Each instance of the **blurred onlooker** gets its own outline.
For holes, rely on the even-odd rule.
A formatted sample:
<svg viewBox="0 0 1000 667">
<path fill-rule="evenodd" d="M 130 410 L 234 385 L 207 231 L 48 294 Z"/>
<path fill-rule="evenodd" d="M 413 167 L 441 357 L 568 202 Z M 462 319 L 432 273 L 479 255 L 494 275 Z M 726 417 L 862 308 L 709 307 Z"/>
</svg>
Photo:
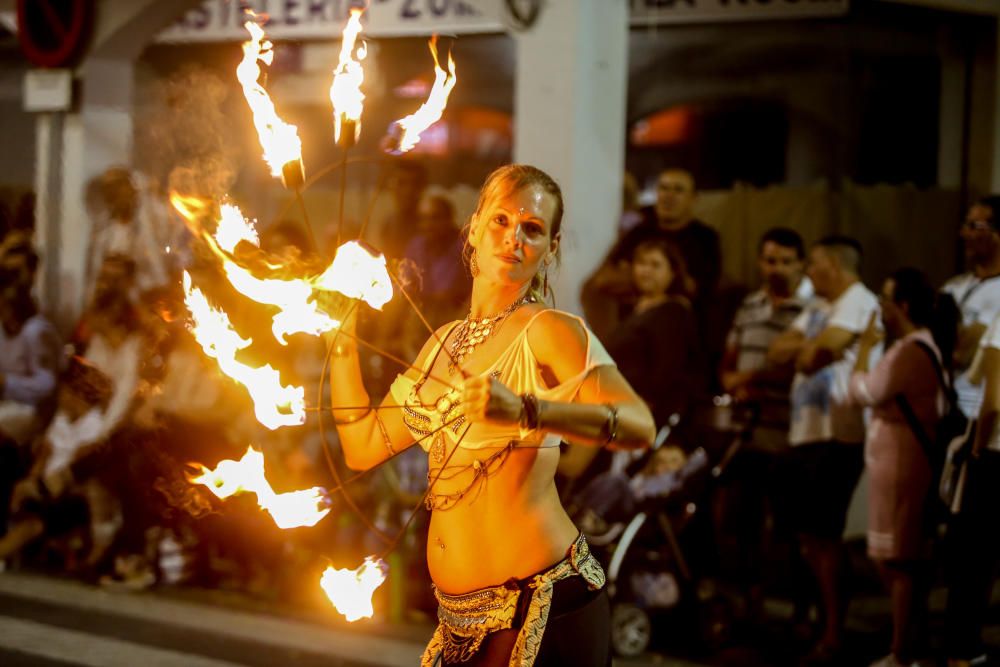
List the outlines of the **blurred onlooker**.
<svg viewBox="0 0 1000 667">
<path fill-rule="evenodd" d="M 982 635 L 990 604 L 997 565 L 1000 560 L 1000 536 L 995 529 L 996 509 L 1000 504 L 1000 372 L 1000 315 L 998 313 L 980 339 L 980 348 L 968 376 L 971 383 L 980 385 L 981 396 L 971 457 L 966 465 L 966 476 L 960 511 L 952 517 L 948 527 L 949 550 L 946 571 L 948 594 L 945 621 L 945 648 L 949 667 L 967 667 L 973 664 L 988 664 Z"/>
<path fill-rule="evenodd" d="M 630 384 L 650 407 L 657 425 L 666 425 L 674 413 L 683 416 L 687 411 L 690 398 L 704 380 L 704 370 L 691 302 L 694 286 L 685 262 L 678 249 L 663 239 L 654 238 L 643 241 L 635 247 L 631 263 L 633 284 L 638 297 L 631 314 L 608 338 L 607 349 Z"/>
<path fill-rule="evenodd" d="M 52 324 L 40 314 L 30 291 L 38 258 L 30 246 L 16 251 L 7 246 L 0 256 L 0 366 L 0 535 L 6 530 L 7 511 L 13 484 L 19 474 L 24 456 L 24 447 L 44 425 L 51 412 L 61 357 L 61 346 L 58 334 Z"/>
<path fill-rule="evenodd" d="M 930 456 L 938 423 L 947 403 L 941 379 L 948 376 L 948 362 L 955 343 L 958 314 L 954 301 L 947 294 L 939 297 L 925 274 L 915 268 L 899 269 L 886 280 L 880 296 L 882 331 L 875 313 L 861 336 L 849 392 L 851 400 L 873 410 L 865 445 L 865 462 L 869 475 L 867 543 L 869 556 L 877 563 L 890 596 L 893 621 L 891 653 L 873 665 L 888 667 L 911 664 L 915 659 L 926 658 L 925 626 L 930 579 L 927 501 L 933 477 Z M 873 365 L 869 357 L 884 337 L 891 344 L 879 362 Z"/>
<path fill-rule="evenodd" d="M 160 535 L 189 547 L 194 529 L 204 527 L 193 520 L 207 514 L 212 508 L 202 488 L 191 485 L 184 471 L 192 461 L 211 466 L 224 458 L 238 459 L 250 438 L 247 422 L 239 417 L 253 414 L 244 392 L 218 372 L 213 361 L 203 353 L 194 338 L 185 331 L 178 317 L 183 306 L 179 286 L 148 294 L 151 309 L 144 325 L 158 342 L 154 355 L 164 359 L 162 375 L 130 416 L 127 432 L 115 440 L 116 493 L 129 500 L 123 508 L 123 522 L 115 546 L 115 572 L 106 579 L 131 588 L 149 585 L 153 582 L 155 541 L 151 536 Z M 274 474 L 278 461 L 271 457 L 268 462 L 268 478 L 274 481 Z M 164 574 L 164 580 L 181 577 L 183 573 Z M 205 546 L 217 546 L 219 541 L 212 539 Z"/>
<path fill-rule="evenodd" d="M 158 240 L 157 225 L 165 224 L 148 210 L 141 210 L 142 205 L 152 209 L 151 202 L 143 202 L 143 197 L 136 183 L 136 178 L 125 168 L 116 167 L 108 169 L 87 184 L 85 196 L 88 211 L 94 223 L 87 269 L 87 284 L 90 289 L 105 258 L 110 255 L 117 255 L 131 259 L 136 265 L 135 285 L 137 290 L 142 291 L 162 285 L 168 280 L 169 268 L 166 259 L 168 253 Z"/>
<path fill-rule="evenodd" d="M 754 427 L 753 445 L 767 449 L 782 448 L 787 442 L 789 414 L 788 393 L 792 378 L 792 370 L 788 365 L 778 366 L 768 361 L 767 354 L 771 342 L 791 325 L 814 296 L 812 282 L 804 275 L 805 253 L 803 241 L 796 231 L 776 226 L 762 236 L 758 246 L 758 263 L 762 284 L 760 288 L 746 297 L 737 312 L 729 332 L 721 367 L 721 385 L 738 403 L 754 407 L 758 413 Z"/>
<path fill-rule="evenodd" d="M 135 283 L 137 266 L 130 258 L 112 254 L 104 259 L 97 276 L 92 300 L 77 331 L 80 340 L 82 356 L 112 379 L 113 391 L 105 416 L 105 435 L 110 434 L 122 421 L 131 408 L 139 385 L 139 377 L 142 354 L 143 334 L 140 330 L 137 310 L 129 297 Z"/>
<path fill-rule="evenodd" d="M 618 319 L 625 316 L 633 303 L 635 295 L 630 276 L 629 263 L 636 247 L 640 242 L 654 238 L 663 238 L 675 244 L 687 265 L 695 282 L 696 291 L 694 299 L 696 310 L 716 291 L 721 273 L 721 250 L 718 232 L 695 217 L 693 209 L 696 198 L 695 180 L 689 171 L 678 169 L 667 169 L 660 174 L 657 185 L 657 200 L 655 205 L 641 209 L 643 220 L 617 241 L 599 269 L 588 280 L 583 289 L 583 303 L 588 321 L 598 336 L 605 335 L 616 326 Z"/>
<path fill-rule="evenodd" d="M 104 419 L 103 413 L 111 393 L 111 378 L 79 357 L 73 357 L 59 387 L 57 413 L 41 439 L 28 474 L 17 483 L 11 503 L 12 518 L 10 531 L 0 541 L 0 560 L 8 559 L 46 532 L 53 537 L 58 537 L 86 521 L 88 511 L 100 513 L 99 508 L 106 504 L 107 491 L 102 489 L 91 479 L 76 479 L 72 468 L 100 438 Z M 94 521 L 91 525 L 91 544 L 98 546 L 110 544 L 110 538 L 105 527 Z"/>
<path fill-rule="evenodd" d="M 813 297 L 812 283 L 805 275 L 805 248 L 798 232 L 778 226 L 765 232 L 758 243 L 758 263 L 762 286 L 743 300 L 729 331 L 720 368 L 721 386 L 733 399 L 721 408 L 736 413 L 727 420 L 735 432 L 725 434 L 742 440 L 714 497 L 716 539 L 727 576 L 744 586 L 753 616 L 763 602 L 764 551 L 771 537 L 768 518 L 770 483 L 777 457 L 788 448 L 789 408 L 788 394 L 794 372 L 792 363 L 776 364 L 769 362 L 767 354 L 770 343 L 790 326 Z"/>
<path fill-rule="evenodd" d="M 955 382 L 960 407 L 968 417 L 975 418 L 982 396 L 982 388 L 974 385 L 969 378 L 968 369 L 985 329 L 1000 311 L 1000 196 L 992 196 L 981 199 L 971 206 L 960 231 L 967 265 L 967 272 L 954 277 L 944 285 L 943 291 L 952 295 L 962 312 L 962 321 L 955 353 L 955 366 L 959 373 Z"/>
<path fill-rule="evenodd" d="M 416 231 L 419 213 L 418 209 L 428 184 L 428 173 L 425 164 L 411 159 L 401 159 L 394 163 L 388 189 L 392 197 L 393 209 L 374 230 L 373 244 L 389 259 L 398 259 L 402 258 L 409 243 Z"/>
<path fill-rule="evenodd" d="M 131 300 L 136 278 L 136 267 L 134 261 L 126 257 L 111 255 L 104 259 L 97 276 L 91 303 L 77 329 L 78 343 L 83 358 L 111 379 L 111 392 L 97 429 L 87 432 L 87 439 L 77 444 L 86 451 L 86 459 L 78 464 L 80 478 L 95 478 L 95 482 L 87 486 L 93 542 L 88 564 L 96 566 L 108 551 L 122 522 L 121 512 L 137 509 L 136 504 L 120 503 L 111 491 L 127 473 L 127 459 L 119 450 L 129 446 L 128 438 L 119 437 L 127 425 L 139 398 L 142 365 L 144 360 L 145 333 L 141 330 L 137 311 Z"/>
<path fill-rule="evenodd" d="M 862 447 L 865 437 L 863 410 L 847 400 L 848 381 L 857 354 L 858 338 L 879 306 L 875 295 L 860 282 L 861 245 L 854 239 L 832 235 L 817 242 L 810 251 L 808 274 L 821 301 L 812 302 L 793 323 L 791 329 L 772 341 L 768 359 L 780 365 L 794 359 L 797 371 L 791 391 L 790 449 L 780 464 L 780 495 L 776 509 L 787 522 L 787 527 L 798 534 L 802 553 L 819 586 L 823 626 L 822 635 L 807 659 L 812 663 L 834 662 L 841 648 L 843 619 L 846 607 L 845 592 L 841 586 L 842 540 L 848 506 L 863 467 Z"/>
<path fill-rule="evenodd" d="M 471 289 L 471 282 L 467 276 L 462 257 L 464 241 L 457 226 L 454 206 L 445 196 L 431 196 L 422 201 L 419 208 L 419 223 L 416 234 L 407 247 L 405 257 L 412 261 L 419 272 L 419 289 L 416 294 L 419 298 L 422 313 L 432 327 L 438 327 L 464 314 Z M 426 339 L 426 329 L 421 329 L 420 340 Z"/>
</svg>

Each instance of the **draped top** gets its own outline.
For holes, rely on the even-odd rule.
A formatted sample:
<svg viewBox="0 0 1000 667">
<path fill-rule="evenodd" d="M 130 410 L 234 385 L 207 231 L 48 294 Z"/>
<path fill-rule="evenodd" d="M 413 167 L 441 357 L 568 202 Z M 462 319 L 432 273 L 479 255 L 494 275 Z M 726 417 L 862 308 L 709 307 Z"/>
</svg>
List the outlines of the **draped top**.
<svg viewBox="0 0 1000 667">
<path fill-rule="evenodd" d="M 423 449 L 429 451 L 432 441 L 439 432 L 452 442 L 466 449 L 501 448 L 513 441 L 537 447 L 559 446 L 560 436 L 533 429 L 525 429 L 516 424 L 501 425 L 481 422 L 467 425 L 461 411 L 461 392 L 457 389 L 447 389 L 437 397 L 421 397 L 420 390 L 426 380 L 447 336 L 435 343 L 418 379 L 400 373 L 390 387 L 390 393 L 396 405 L 402 406 L 404 422 Z M 600 366 L 614 365 L 614 361 L 601 343 L 586 326 L 581 318 L 566 314 L 578 323 L 586 335 L 587 343 L 585 363 L 573 376 L 552 387 L 546 385 L 540 365 L 528 342 L 527 332 L 542 311 L 532 316 L 522 329 L 481 375 L 494 377 L 517 395 L 532 393 L 541 400 L 567 402 L 574 401 L 584 381 L 591 371 Z"/>
</svg>

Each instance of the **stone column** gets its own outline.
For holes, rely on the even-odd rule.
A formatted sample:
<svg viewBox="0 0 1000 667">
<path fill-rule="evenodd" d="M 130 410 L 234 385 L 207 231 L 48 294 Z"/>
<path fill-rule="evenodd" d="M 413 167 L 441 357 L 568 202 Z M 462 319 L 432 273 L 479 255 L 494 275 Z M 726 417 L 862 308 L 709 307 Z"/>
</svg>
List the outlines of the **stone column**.
<svg viewBox="0 0 1000 667">
<path fill-rule="evenodd" d="M 517 44 L 517 71 L 515 87 L 515 119 L 514 160 L 538 166 L 552 175 L 562 187 L 566 205 L 562 245 L 562 262 L 554 281 L 557 307 L 581 313 L 579 295 L 582 283 L 603 258 L 612 243 L 621 206 L 621 188 L 625 154 L 628 33 L 628 3 L 624 0 L 545 0 L 535 25 L 514 34 Z"/>
</svg>

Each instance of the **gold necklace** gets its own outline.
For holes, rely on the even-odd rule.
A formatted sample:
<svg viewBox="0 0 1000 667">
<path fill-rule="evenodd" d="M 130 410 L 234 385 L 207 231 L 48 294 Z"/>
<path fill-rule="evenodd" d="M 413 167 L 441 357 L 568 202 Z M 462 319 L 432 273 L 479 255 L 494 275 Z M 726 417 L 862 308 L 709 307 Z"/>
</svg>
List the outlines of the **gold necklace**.
<svg viewBox="0 0 1000 667">
<path fill-rule="evenodd" d="M 471 318 L 471 312 L 456 328 L 455 336 L 450 346 L 450 357 L 448 365 L 448 375 L 454 375 L 467 357 L 473 353 L 478 346 L 493 336 L 507 318 L 518 308 L 525 303 L 529 302 L 529 297 L 522 297 L 494 315 L 481 318 Z"/>
</svg>

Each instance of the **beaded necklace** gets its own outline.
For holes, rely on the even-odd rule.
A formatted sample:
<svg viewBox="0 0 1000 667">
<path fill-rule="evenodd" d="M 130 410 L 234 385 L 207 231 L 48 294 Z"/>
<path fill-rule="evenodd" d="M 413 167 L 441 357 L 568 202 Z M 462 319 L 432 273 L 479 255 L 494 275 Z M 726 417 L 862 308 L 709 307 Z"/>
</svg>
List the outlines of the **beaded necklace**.
<svg viewBox="0 0 1000 667">
<path fill-rule="evenodd" d="M 448 365 L 448 375 L 454 375 L 458 370 L 466 357 L 472 354 L 478 346 L 494 335 L 509 316 L 522 305 L 531 301 L 528 295 L 517 300 L 501 311 L 493 315 L 481 318 L 472 318 L 470 313 L 456 328 L 455 335 L 450 345 L 450 357 Z"/>
</svg>

